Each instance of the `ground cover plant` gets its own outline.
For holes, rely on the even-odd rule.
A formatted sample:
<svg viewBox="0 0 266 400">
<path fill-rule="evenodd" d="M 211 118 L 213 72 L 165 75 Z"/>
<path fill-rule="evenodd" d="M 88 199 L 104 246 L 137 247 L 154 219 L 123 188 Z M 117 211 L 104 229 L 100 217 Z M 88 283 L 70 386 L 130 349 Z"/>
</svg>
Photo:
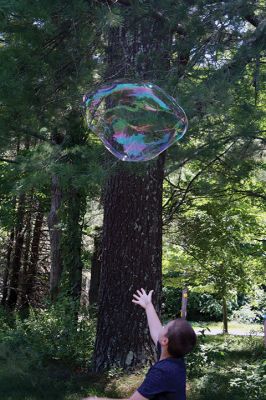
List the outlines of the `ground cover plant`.
<svg viewBox="0 0 266 400">
<path fill-rule="evenodd" d="M 83 321 L 80 327 L 80 335 L 73 339 L 77 344 L 80 339 L 79 352 L 73 352 L 69 338 L 65 338 L 58 320 L 58 313 L 54 312 L 47 317 L 32 315 L 28 321 L 19 323 L 15 330 L 2 323 L 0 355 L 0 378 L 1 400 L 42 400 L 46 399 L 77 400 L 87 395 L 106 396 L 116 398 L 122 398 L 129 397 L 140 384 L 149 366 L 126 373 L 120 368 L 114 368 L 103 374 L 93 374 L 89 368 L 91 359 L 92 339 L 95 331 L 91 320 Z M 188 400 L 210 400 L 218 397 L 223 400 L 262 400 L 265 381 L 265 362 L 263 358 L 263 338 L 254 336 L 241 336 L 219 335 L 213 336 L 199 335 L 198 343 L 195 351 L 187 357 L 188 382 L 187 387 Z M 37 321 L 40 325 L 40 318 L 44 321 L 39 331 L 35 330 Z"/>
</svg>

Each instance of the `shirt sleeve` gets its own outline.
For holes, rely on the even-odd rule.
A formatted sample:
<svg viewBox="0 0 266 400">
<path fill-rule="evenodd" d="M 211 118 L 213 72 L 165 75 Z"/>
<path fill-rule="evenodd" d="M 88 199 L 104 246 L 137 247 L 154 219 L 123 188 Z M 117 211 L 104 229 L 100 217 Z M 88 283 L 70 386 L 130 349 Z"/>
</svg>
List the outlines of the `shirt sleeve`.
<svg viewBox="0 0 266 400">
<path fill-rule="evenodd" d="M 146 376 L 144 381 L 140 387 L 137 390 L 141 395 L 149 399 L 153 398 L 155 395 L 160 393 L 169 391 L 169 384 L 168 380 L 164 371 L 157 367 L 153 366 L 149 371 Z"/>
</svg>

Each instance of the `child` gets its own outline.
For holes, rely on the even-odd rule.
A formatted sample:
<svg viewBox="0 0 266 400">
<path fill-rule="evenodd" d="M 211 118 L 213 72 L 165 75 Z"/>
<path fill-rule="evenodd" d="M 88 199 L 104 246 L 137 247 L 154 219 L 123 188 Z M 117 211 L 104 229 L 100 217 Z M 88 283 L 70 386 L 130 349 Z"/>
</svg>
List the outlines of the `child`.
<svg viewBox="0 0 266 400">
<path fill-rule="evenodd" d="M 151 291 L 147 294 L 144 289 L 140 289 L 133 296 L 133 302 L 145 309 L 147 317 L 150 332 L 152 339 L 157 347 L 160 355 L 159 360 L 150 369 L 141 385 L 130 398 L 129 400 L 144 400 L 148 399 L 159 400 L 186 400 L 186 374 L 185 365 L 183 357 L 187 353 L 191 352 L 196 343 L 196 334 L 188 322 L 181 319 L 177 319 L 169 322 L 163 327 L 155 310 L 151 299 L 153 291 Z M 91 400 L 94 399 L 90 397 L 83 400 Z"/>
<path fill-rule="evenodd" d="M 139 305 L 145 309 L 148 321 L 149 328 L 152 339 L 157 346 L 159 353 L 159 361 L 154 364 L 149 370 L 143 383 L 136 391 L 143 396 L 141 398 L 131 398 L 131 400 L 143 400 L 142 398 L 159 400 L 186 400 L 186 374 L 185 365 L 183 357 L 187 353 L 191 352 L 196 343 L 196 334 L 188 322 L 181 319 L 177 319 L 169 322 L 163 327 L 158 317 L 151 300 L 152 292 L 151 290 L 148 295 L 143 288 L 133 295 L 134 299 L 133 302 Z"/>
</svg>

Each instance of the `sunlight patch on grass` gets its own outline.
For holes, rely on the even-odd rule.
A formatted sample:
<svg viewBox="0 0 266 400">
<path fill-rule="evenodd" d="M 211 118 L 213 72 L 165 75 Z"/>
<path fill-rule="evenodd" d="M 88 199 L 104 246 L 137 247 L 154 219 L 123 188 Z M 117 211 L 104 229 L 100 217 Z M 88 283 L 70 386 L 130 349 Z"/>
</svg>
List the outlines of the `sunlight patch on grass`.
<svg viewBox="0 0 266 400">
<path fill-rule="evenodd" d="M 229 333 L 236 334 L 262 334 L 263 332 L 263 326 L 262 324 L 254 323 L 251 324 L 241 323 L 237 321 L 229 321 L 228 324 L 228 329 Z M 222 333 L 223 329 L 223 323 L 221 322 L 191 322 L 192 325 L 195 330 L 198 331 L 202 329 L 206 329 L 209 328 L 211 332 L 220 333 L 218 332 Z M 207 331 L 204 332 L 207 333 Z"/>
</svg>

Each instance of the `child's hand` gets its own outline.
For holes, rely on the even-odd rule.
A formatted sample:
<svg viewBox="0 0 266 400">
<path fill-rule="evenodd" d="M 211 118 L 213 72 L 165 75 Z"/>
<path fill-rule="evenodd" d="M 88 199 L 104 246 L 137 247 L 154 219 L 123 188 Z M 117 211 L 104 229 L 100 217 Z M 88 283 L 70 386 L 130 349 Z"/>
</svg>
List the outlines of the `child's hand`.
<svg viewBox="0 0 266 400">
<path fill-rule="evenodd" d="M 150 304 L 152 304 L 152 300 L 151 299 L 153 291 L 152 289 L 148 294 L 147 294 L 145 290 L 142 288 L 141 290 L 137 290 L 136 294 L 133 295 L 134 300 L 133 298 L 132 302 L 139 305 L 145 309 Z"/>
</svg>

